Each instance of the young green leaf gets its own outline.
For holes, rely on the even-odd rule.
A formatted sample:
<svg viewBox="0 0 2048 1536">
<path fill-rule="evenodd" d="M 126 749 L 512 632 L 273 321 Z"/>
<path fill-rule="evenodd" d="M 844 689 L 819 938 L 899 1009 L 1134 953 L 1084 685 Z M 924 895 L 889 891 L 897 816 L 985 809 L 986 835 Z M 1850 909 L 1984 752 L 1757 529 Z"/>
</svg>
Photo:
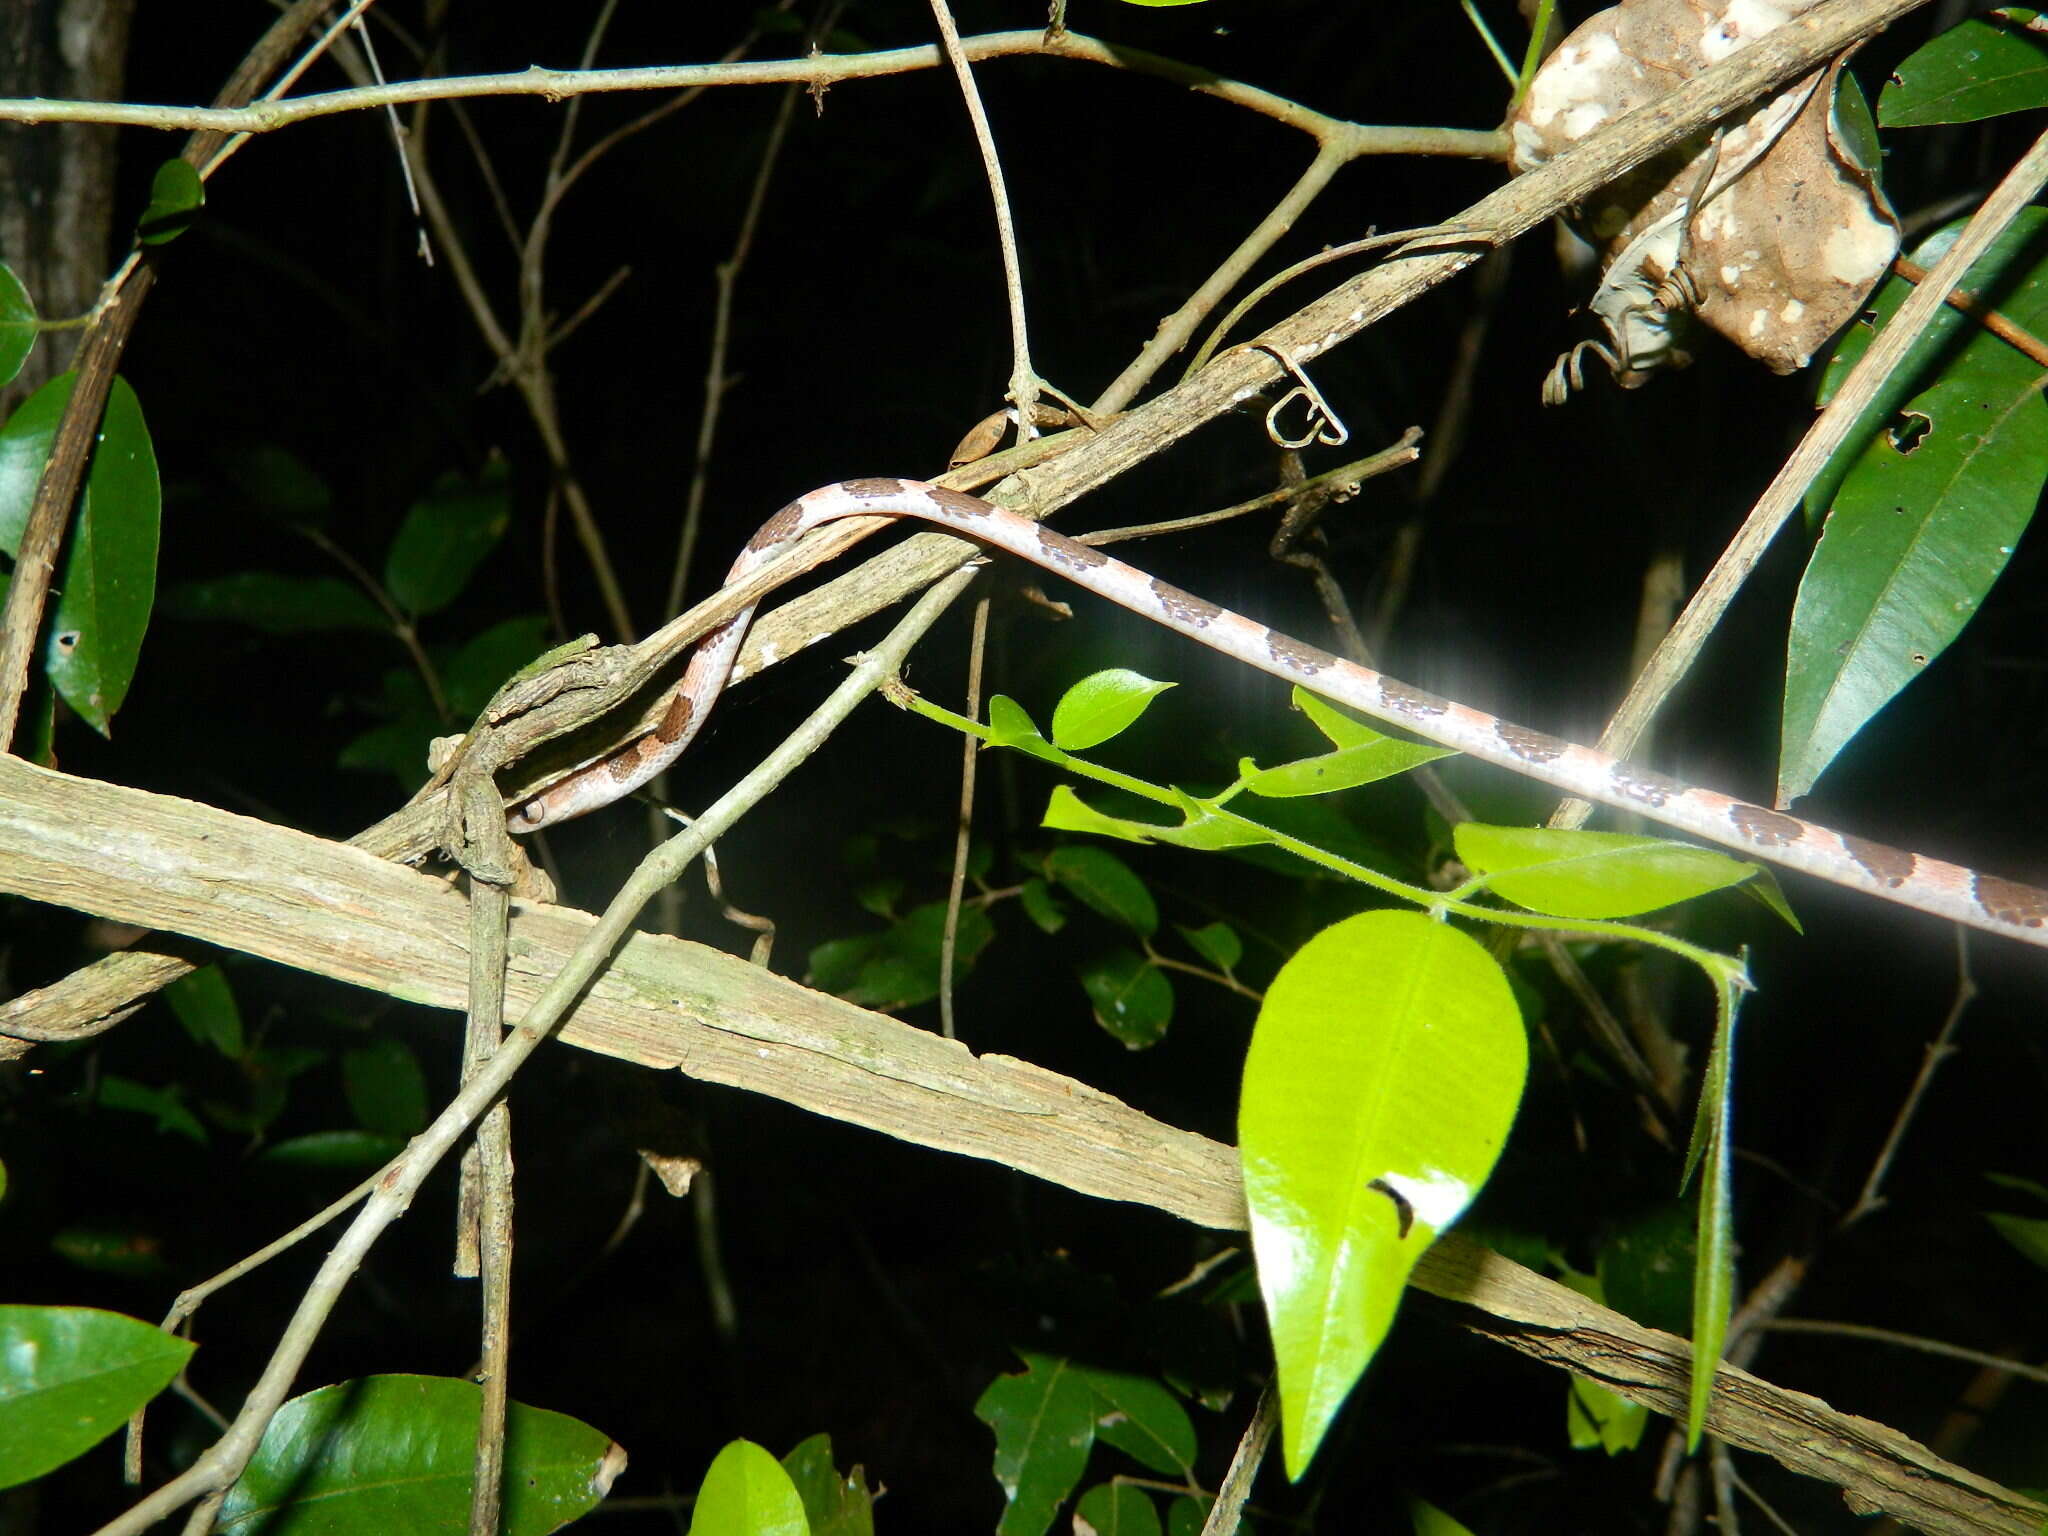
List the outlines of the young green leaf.
<svg viewBox="0 0 2048 1536">
<path fill-rule="evenodd" d="M 1410 1498 L 1409 1510 L 1414 1536 L 1472 1536 L 1469 1528 L 1440 1508 L 1420 1498 Z"/>
<path fill-rule="evenodd" d="M 13 381 L 19 374 L 34 346 L 38 334 L 36 313 L 32 297 L 11 268 L 0 263 L 0 386 Z"/>
<path fill-rule="evenodd" d="M 1052 723 L 1052 741 L 1065 751 L 1084 751 L 1117 736 L 1143 714 L 1153 698 L 1176 684 L 1152 680 L 1128 669 L 1110 669 L 1093 674 L 1069 688 L 1055 708 Z"/>
<path fill-rule="evenodd" d="M 1007 696 L 998 694 L 991 697 L 988 707 L 989 745 L 993 747 L 1007 747 L 1045 760 L 1059 762 L 1062 755 L 1048 743 L 1022 706 Z"/>
<path fill-rule="evenodd" d="M 973 1413 L 995 1433 L 994 1474 L 1005 1495 L 1006 1507 L 997 1528 L 998 1536 L 1041 1536 L 1050 1528 L 1058 1508 L 1077 1485 L 1094 1441 L 1099 1400 L 1082 1373 L 1064 1359 L 1019 1351 L 1025 1373 L 998 1377 L 980 1396 Z"/>
<path fill-rule="evenodd" d="M 364 1378 L 309 1392 L 286 1403 L 268 1427 L 252 1461 L 228 1493 L 215 1527 L 228 1536 L 314 1536 L 337 1531 L 429 1532 L 466 1530 L 482 1390 L 470 1381 L 394 1374 Z M 501 1531 L 507 1536 L 544 1536 L 586 1513 L 601 1501 L 622 1463 L 622 1453 L 600 1431 L 567 1416 L 513 1402 L 508 1415 Z"/>
<path fill-rule="evenodd" d="M 714 1458 L 701 1483 L 692 1512 L 690 1536 L 810 1536 L 804 1504 L 788 1472 L 763 1447 L 740 1438 L 727 1444 Z"/>
<path fill-rule="evenodd" d="M 1715 851 L 1649 837 L 1602 832 L 1492 826 L 1468 822 L 1454 828 L 1454 845 L 1460 859 L 1492 890 L 1523 907 L 1546 915 L 1585 919 L 1620 918 L 1654 910 L 1747 880 L 1756 874 L 1757 866 Z"/>
<path fill-rule="evenodd" d="M 1240 777 L 1247 790 L 1264 798 L 1285 798 L 1328 794 L 1389 778 L 1455 753 L 1449 749 L 1384 738 L 1379 741 L 1261 769 L 1248 758 L 1240 762 Z"/>
<path fill-rule="evenodd" d="M 1077 1502 L 1073 1522 L 1075 1536 L 1161 1536 L 1162 1528 L 1156 1507 L 1148 1494 L 1135 1486 L 1119 1483 L 1104 1483 L 1087 1490 Z"/>
<path fill-rule="evenodd" d="M 205 203 L 204 183 L 195 167 L 183 159 L 171 159 L 160 164 L 152 179 L 150 200 L 137 223 L 137 240 L 144 245 L 159 245 L 169 242 L 188 229 Z"/>
<path fill-rule="evenodd" d="M 1040 825 L 1046 829 L 1068 831 L 1107 837 L 1143 845 L 1155 841 L 1162 828 L 1153 824 L 1112 816 L 1096 810 L 1081 799 L 1067 784 L 1053 786 Z"/>
<path fill-rule="evenodd" d="M 2048 106 L 2048 48 L 2041 40 L 2038 12 L 2017 7 L 2002 7 L 1985 16 L 1970 17 L 1931 40 L 1895 66 L 1880 96 L 1879 111 L 1885 128 L 1899 128 L 1968 122 Z"/>
<path fill-rule="evenodd" d="M 0 1306 L 0 1489 L 26 1483 L 77 1457 L 119 1428 L 176 1376 L 196 1346 L 139 1320 L 88 1307 Z"/>
<path fill-rule="evenodd" d="M 1410 912 L 1371 912 L 1345 920 L 1316 936 L 1284 966 L 1266 994 L 1246 1062 L 1240 1109 L 1240 1150 L 1259 1277 L 1275 1347 L 1288 1471 L 1298 1478 L 1386 1332 L 1413 1264 L 1483 1186 L 1508 1132 L 1527 1072 L 1524 1028 L 1505 976 L 1480 945 L 1455 929 Z"/>
<path fill-rule="evenodd" d="M 1157 906 L 1142 879 L 1124 861 L 1106 850 L 1086 845 L 1067 845 L 1054 849 L 1045 860 L 1044 873 L 1048 879 L 1104 917 L 1148 939 L 1157 931 L 1159 920 Z"/>
<path fill-rule="evenodd" d="M 1174 999 L 1171 982 L 1161 970 L 1135 951 L 1120 947 L 1082 967 L 1079 978 L 1090 999 L 1096 1021 L 1108 1033 L 1132 1050 L 1147 1048 L 1162 1039 L 1171 1021 Z"/>
</svg>

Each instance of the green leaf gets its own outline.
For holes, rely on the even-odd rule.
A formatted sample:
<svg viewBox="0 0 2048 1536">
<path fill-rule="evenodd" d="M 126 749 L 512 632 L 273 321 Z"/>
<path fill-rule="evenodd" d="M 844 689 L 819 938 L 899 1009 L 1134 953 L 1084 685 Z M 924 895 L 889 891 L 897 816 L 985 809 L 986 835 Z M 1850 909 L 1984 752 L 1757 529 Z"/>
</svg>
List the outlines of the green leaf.
<svg viewBox="0 0 2048 1536">
<path fill-rule="evenodd" d="M 481 1391 L 472 1381 L 392 1374 L 363 1378 L 310 1392 L 286 1403 L 270 1425 L 248 1467 L 227 1495 L 215 1528 L 230 1536 L 324 1536 L 328 1533 L 381 1531 L 421 1536 L 466 1532 Z M 618 1451 L 601 1432 L 566 1415 L 513 1403 L 508 1414 L 501 1531 L 508 1536 L 545 1536 L 598 1505 L 616 1474 Z"/>
<path fill-rule="evenodd" d="M 1697 1213 L 1690 1201 L 1664 1201 L 1618 1225 L 1602 1241 L 1596 1260 L 1599 1294 L 1593 1297 L 1646 1326 L 1681 1335 L 1689 1330 L 1697 1251 Z"/>
<path fill-rule="evenodd" d="M 1697 1223 L 1692 1325 L 1692 1370 L 1687 1423 L 1688 1449 L 1697 1449 L 1725 1337 L 1734 1293 L 1730 1128 L 1732 1100 L 1732 1062 L 1742 981 L 1736 973 L 1717 977 L 1717 1030 L 1703 1078 L 1696 1118 L 1683 1179 L 1687 1183 L 1696 1169 L 1701 1173 Z"/>
<path fill-rule="evenodd" d="M 1089 1368 L 1078 1368 L 1102 1404 L 1095 1429 L 1098 1437 L 1164 1476 L 1185 1477 L 1191 1474 L 1198 1449 L 1195 1429 L 1180 1401 L 1156 1381 L 1144 1376 Z"/>
<path fill-rule="evenodd" d="M 1987 1171 L 1982 1175 L 1985 1179 L 1998 1187 L 2029 1195 L 2043 1202 L 2048 1202 L 2048 1186 L 2036 1180 L 1994 1171 Z"/>
<path fill-rule="evenodd" d="M 1044 862 L 1045 877 L 1102 916 L 1148 938 L 1156 933 L 1159 921 L 1157 906 L 1142 879 L 1121 859 L 1106 850 L 1085 845 L 1068 845 L 1053 849 Z"/>
<path fill-rule="evenodd" d="M 1625 1398 L 1599 1383 L 1577 1377 L 1568 1378 L 1567 1407 L 1567 1430 L 1569 1442 L 1574 1450 L 1604 1449 L 1611 1457 L 1632 1450 L 1639 1444 L 1649 1421 L 1649 1409 Z"/>
<path fill-rule="evenodd" d="M 1156 966 L 1135 951 L 1119 948 L 1083 967 L 1078 976 L 1091 1001 L 1096 1023 L 1128 1048 L 1135 1050 L 1150 1047 L 1162 1039 L 1171 1021 L 1174 997 L 1170 980 Z"/>
<path fill-rule="evenodd" d="M 1067 919 L 1066 911 L 1052 894 L 1050 887 L 1044 879 L 1035 876 L 1026 880 L 1019 889 L 1019 898 L 1023 909 L 1030 921 L 1043 932 L 1049 934 L 1057 933 L 1065 926 Z"/>
<path fill-rule="evenodd" d="M 311 1134 L 270 1144 L 261 1152 L 259 1161 L 287 1168 L 359 1170 L 382 1166 L 404 1149 L 406 1139 L 362 1130 L 339 1130 Z"/>
<path fill-rule="evenodd" d="M 2040 1267 L 2048 1270 L 2048 1219 L 2028 1218 L 2004 1213 L 1986 1212 L 1986 1219 L 2000 1235 L 2024 1256 Z"/>
<path fill-rule="evenodd" d="M 173 1379 L 196 1347 L 138 1320 L 91 1308 L 0 1305 L 0 1489 L 30 1481 L 77 1457 L 114 1432 Z"/>
<path fill-rule="evenodd" d="M 2030 521 L 2048 470 L 2048 403 L 2040 398 L 2037 375 L 1953 372 L 1906 407 L 1909 419 L 1925 428 L 1903 444 L 1891 433 L 1879 433 L 1843 482 L 1800 586 L 1789 643 L 1778 792 L 1780 804 L 1805 794 L 1834 757 L 1868 720 L 1948 646 L 1981 604 Z"/>
<path fill-rule="evenodd" d="M 204 184 L 196 168 L 183 159 L 171 159 L 160 164 L 152 179 L 150 200 L 137 223 L 137 239 L 141 244 L 151 246 L 167 243 L 188 229 L 205 203 Z"/>
<path fill-rule="evenodd" d="M 221 467 L 253 510 L 292 526 L 323 526 L 332 512 L 333 493 L 327 482 L 304 460 L 283 445 L 265 442 L 220 450 Z"/>
<path fill-rule="evenodd" d="M 331 577 L 303 577 L 263 571 L 243 571 L 221 577 L 178 584 L 166 591 L 162 607 L 166 617 L 190 621 L 223 621 L 243 624 L 268 634 L 285 635 L 334 630 L 389 631 L 390 623 L 373 601 L 354 583 Z"/>
<path fill-rule="evenodd" d="M 428 1117 L 427 1088 L 424 1074 L 411 1050 L 400 1041 L 386 1037 L 349 1050 L 342 1059 L 345 1094 L 352 1113 L 363 1128 L 388 1137 L 409 1137 L 424 1128 Z"/>
<path fill-rule="evenodd" d="M 1334 747 L 1341 749 L 1374 744 L 1389 738 L 1373 723 L 1295 684 L 1290 695 L 1293 706 L 1303 712 Z"/>
<path fill-rule="evenodd" d="M 998 694 L 991 697 L 988 708 L 989 739 L 990 747 L 1008 747 L 1048 761 L 1059 762 L 1063 756 L 1046 741 L 1021 705 L 1007 696 Z"/>
<path fill-rule="evenodd" d="M 1880 96 L 1879 113 L 1885 128 L 1899 128 L 1975 121 L 2048 105 L 2048 49 L 2029 27 L 2038 21 L 2038 12 L 2005 6 L 1985 16 L 1970 18 L 1936 37 L 1896 65 Z"/>
<path fill-rule="evenodd" d="M 1070 786 L 1059 784 L 1052 789 L 1040 825 L 1047 829 L 1110 837 L 1142 845 L 1155 841 L 1162 828 L 1153 824 L 1112 816 L 1096 810 L 1080 799 Z"/>
<path fill-rule="evenodd" d="M 11 268 L 0 263 L 0 385 L 11 383 L 19 374 L 34 346 L 38 334 L 36 313 L 32 297 Z"/>
<path fill-rule="evenodd" d="M 1166 1525 L 1168 1536 L 1204 1536 L 1210 1510 L 1214 1501 L 1210 1496 L 1181 1495 L 1175 1498 L 1169 1506 Z M 1235 1529 L 1242 1530 L 1241 1520 Z"/>
<path fill-rule="evenodd" d="M 242 1019 L 232 990 L 220 966 L 209 963 L 168 984 L 162 994 L 189 1036 L 197 1043 L 209 1046 L 230 1060 L 238 1060 L 245 1054 L 246 1042 Z"/>
<path fill-rule="evenodd" d="M 1464 1210 L 1488 1176 L 1513 1120 L 1526 1072 L 1527 1050 L 1523 1026 L 1505 976 L 1477 942 L 1444 924 L 1407 912 L 1371 912 L 1348 919 L 1314 937 L 1284 966 L 1266 994 L 1246 1061 L 1240 1108 L 1240 1149 L 1258 1273 L 1275 1347 L 1287 1468 L 1298 1479 L 1388 1329 L 1411 1268 L 1438 1234 Z"/>
<path fill-rule="evenodd" d="M 502 683 L 544 651 L 548 626 L 545 615 L 529 614 L 502 621 L 465 643 L 441 670 L 441 679 L 452 713 L 461 720 L 473 719 L 488 705 Z"/>
<path fill-rule="evenodd" d="M 157 1132 L 178 1134 L 202 1146 L 210 1140 L 204 1126 L 184 1102 L 180 1086 L 157 1088 L 120 1074 L 106 1073 L 99 1079 L 95 1096 L 97 1102 L 107 1109 L 145 1115 L 153 1118 Z"/>
<path fill-rule="evenodd" d="M 1099 1400 L 1082 1373 L 1064 1359 L 1019 1351 L 1027 1370 L 1021 1374 L 998 1377 L 980 1396 L 973 1413 L 995 1433 L 994 1473 L 1007 1502 L 997 1529 L 998 1536 L 1040 1536 L 1050 1528 L 1058 1508 L 1077 1486 L 1094 1439 Z"/>
<path fill-rule="evenodd" d="M 701 1484 L 694 1505 L 689 1536 L 808 1536 L 809 1527 L 801 1498 L 788 1472 L 763 1447 L 741 1438 L 728 1443 L 714 1459 Z"/>
<path fill-rule="evenodd" d="M 50 1249 L 72 1266 L 93 1273 L 132 1279 L 154 1279 L 168 1272 L 161 1237 L 155 1232 L 134 1227 L 74 1226 L 60 1230 L 50 1239 Z"/>
<path fill-rule="evenodd" d="M 429 614 L 446 606 L 462 593 L 478 564 L 493 550 L 509 525 L 508 473 L 501 461 L 492 465 L 476 484 L 456 474 L 443 475 L 429 494 L 411 506 L 386 556 L 385 587 L 402 608 L 413 614 Z"/>
<path fill-rule="evenodd" d="M 1073 1522 L 1074 1536 L 1161 1536 L 1162 1526 L 1153 1500 L 1142 1489 L 1126 1484 L 1105 1482 L 1087 1490 L 1077 1502 Z"/>
<path fill-rule="evenodd" d="M 1655 838 L 1616 833 L 1491 826 L 1468 822 L 1453 828 L 1457 856 L 1493 891 L 1527 909 L 1548 915 L 1581 919 L 1621 918 L 1661 908 L 1753 878 L 1759 867 L 1718 852 Z"/>
<path fill-rule="evenodd" d="M 1240 777 L 1248 791 L 1268 799 L 1328 794 L 1389 778 L 1456 753 L 1449 749 L 1403 741 L 1388 737 L 1376 742 L 1261 769 L 1248 758 L 1240 763 Z"/>
<path fill-rule="evenodd" d="M 1233 972 L 1242 959 L 1243 944 L 1236 931 L 1227 922 L 1217 921 L 1199 928 L 1176 925 L 1186 941 L 1209 963 L 1226 974 Z"/>
<path fill-rule="evenodd" d="M 1419 1498 L 1410 1498 L 1409 1510 L 1414 1536 L 1472 1536 L 1469 1528 L 1438 1507 Z"/>
<path fill-rule="evenodd" d="M 884 933 L 828 942 L 811 951 L 808 967 L 812 985 L 867 1007 L 885 1011 L 913 1006 L 937 996 L 946 904 L 936 902 L 917 907 Z M 970 904 L 961 909 L 956 943 L 955 978 L 963 977 L 995 934 L 985 908 Z"/>
<path fill-rule="evenodd" d="M 1085 751 L 1120 734 L 1143 714 L 1153 698 L 1176 684 L 1156 681 L 1128 669 L 1111 669 L 1095 673 L 1070 687 L 1056 706 L 1052 721 L 1052 742 L 1065 751 Z"/>
<path fill-rule="evenodd" d="M 782 1458 L 782 1465 L 801 1498 L 811 1536 L 872 1536 L 874 1494 L 867 1486 L 860 1466 L 842 1475 L 834 1464 L 830 1436 L 820 1433 L 801 1442 Z"/>
<path fill-rule="evenodd" d="M 44 666 L 55 688 L 81 717 L 104 735 L 132 680 L 154 598 L 161 501 L 155 460 L 139 403 L 127 382 L 117 376 L 111 388 L 75 526 L 66 541 Z M 0 432 L 0 548 L 17 555 L 20 538 L 76 375 L 67 372 L 46 384 L 19 407 Z"/>
</svg>

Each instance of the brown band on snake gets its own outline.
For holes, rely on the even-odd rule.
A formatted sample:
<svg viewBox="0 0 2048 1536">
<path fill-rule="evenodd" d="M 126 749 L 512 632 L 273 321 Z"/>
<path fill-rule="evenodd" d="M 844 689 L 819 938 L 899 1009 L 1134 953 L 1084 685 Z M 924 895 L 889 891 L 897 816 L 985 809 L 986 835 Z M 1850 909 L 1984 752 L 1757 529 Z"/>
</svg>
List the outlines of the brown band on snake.
<svg viewBox="0 0 2048 1536">
<path fill-rule="evenodd" d="M 1845 834 L 1633 766 L 1599 751 L 1521 727 L 1329 654 L 1155 579 L 1144 572 L 982 499 L 910 480 L 877 477 L 822 487 L 785 506 L 750 539 L 728 574 L 729 583 L 747 576 L 790 542 L 823 524 L 846 517 L 881 515 L 919 519 L 1027 560 L 1185 636 L 1288 682 L 1310 678 L 1312 691 L 1364 714 L 1583 798 L 1632 812 L 1677 830 L 1920 910 L 2048 948 L 2048 892 Z M 528 831 L 582 814 L 629 794 L 677 760 L 701 727 L 729 677 L 754 610 L 751 606 L 706 636 L 691 658 L 657 729 L 559 780 L 511 811 L 511 830 Z"/>
</svg>

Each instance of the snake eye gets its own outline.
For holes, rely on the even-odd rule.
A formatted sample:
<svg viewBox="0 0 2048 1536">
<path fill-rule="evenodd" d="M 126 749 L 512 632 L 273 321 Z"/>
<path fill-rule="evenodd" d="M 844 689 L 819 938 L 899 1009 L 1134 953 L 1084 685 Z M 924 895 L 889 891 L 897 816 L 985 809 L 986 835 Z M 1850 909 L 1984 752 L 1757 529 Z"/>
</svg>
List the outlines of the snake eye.
<svg viewBox="0 0 2048 1536">
<path fill-rule="evenodd" d="M 534 830 L 544 823 L 545 809 L 543 802 L 537 799 L 522 804 L 513 811 L 509 820 L 513 830 Z"/>
</svg>

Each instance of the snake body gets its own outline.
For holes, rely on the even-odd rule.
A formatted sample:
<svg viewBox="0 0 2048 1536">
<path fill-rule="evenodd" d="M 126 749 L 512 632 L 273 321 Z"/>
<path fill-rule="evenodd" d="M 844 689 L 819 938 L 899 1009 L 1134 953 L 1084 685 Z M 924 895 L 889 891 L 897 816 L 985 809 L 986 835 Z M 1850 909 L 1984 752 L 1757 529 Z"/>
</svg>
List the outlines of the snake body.
<svg viewBox="0 0 2048 1536">
<path fill-rule="evenodd" d="M 1154 578 L 1142 571 L 978 497 L 903 478 L 845 480 L 810 492 L 785 506 L 758 530 L 731 567 L 728 583 L 743 577 L 810 530 L 840 518 L 879 515 L 916 519 L 1017 556 L 1241 662 L 1426 739 L 1543 782 L 1567 793 L 1640 815 L 1667 827 L 1931 914 L 2048 947 L 2048 891 L 1831 830 L 1806 820 L 1686 784 L 1603 753 L 1495 717 L 1333 655 Z M 678 758 L 696 735 L 730 675 L 754 609 L 749 607 L 703 638 L 653 731 L 556 782 L 511 811 L 510 830 L 529 831 L 588 812 L 631 793 Z"/>
</svg>

